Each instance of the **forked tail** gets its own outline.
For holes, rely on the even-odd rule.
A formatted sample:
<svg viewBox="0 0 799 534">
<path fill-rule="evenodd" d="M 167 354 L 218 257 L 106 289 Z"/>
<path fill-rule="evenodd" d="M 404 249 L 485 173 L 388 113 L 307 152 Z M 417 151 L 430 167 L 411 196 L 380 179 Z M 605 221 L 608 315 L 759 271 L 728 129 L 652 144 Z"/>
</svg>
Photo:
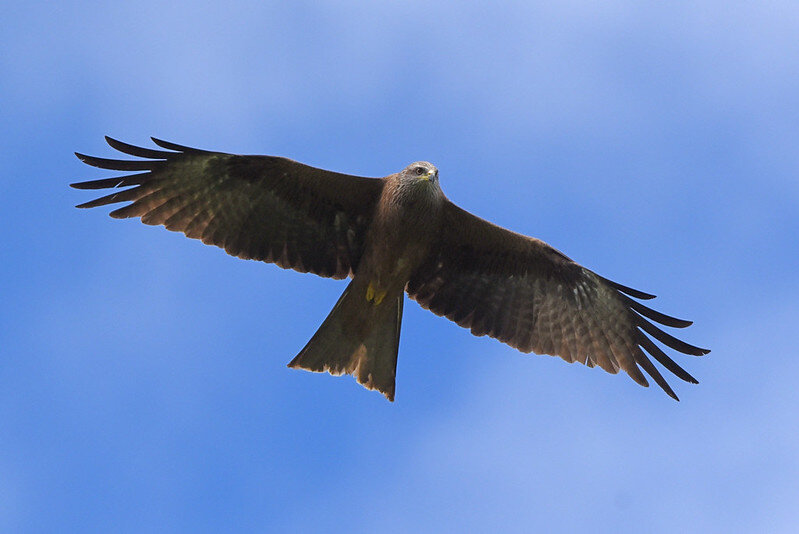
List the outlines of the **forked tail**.
<svg viewBox="0 0 799 534">
<path fill-rule="evenodd" d="M 289 363 L 289 367 L 318 372 L 326 371 L 333 375 L 352 374 L 360 384 L 383 393 L 390 401 L 394 400 L 397 357 L 403 306 L 403 292 L 392 298 L 388 297 L 378 303 L 373 299 L 369 299 L 366 284 L 356 277 L 347 287 L 328 316 L 314 335 L 298 355 Z"/>
</svg>

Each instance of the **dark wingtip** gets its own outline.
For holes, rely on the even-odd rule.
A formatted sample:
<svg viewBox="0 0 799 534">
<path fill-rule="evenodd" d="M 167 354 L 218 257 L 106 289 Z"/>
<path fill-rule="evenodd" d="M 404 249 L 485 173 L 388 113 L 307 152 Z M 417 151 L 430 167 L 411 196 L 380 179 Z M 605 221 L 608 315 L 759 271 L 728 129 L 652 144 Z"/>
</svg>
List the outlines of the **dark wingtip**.
<svg viewBox="0 0 799 534">
<path fill-rule="evenodd" d="M 661 376 L 661 380 L 657 383 L 665 393 L 670 397 L 679 403 L 680 400 L 674 391 L 666 381 Z"/>
<path fill-rule="evenodd" d="M 616 284 L 617 288 L 621 291 L 629 295 L 642 300 L 650 300 L 656 298 L 656 295 L 637 290 L 620 284 Z"/>
<path fill-rule="evenodd" d="M 113 148 L 118 151 L 128 155 L 155 160 L 168 160 L 177 154 L 173 151 L 165 151 L 142 147 L 123 142 L 110 137 L 111 136 L 105 136 L 106 142 Z"/>
<path fill-rule="evenodd" d="M 170 150 L 186 153 L 203 154 L 207 154 L 211 153 L 210 151 L 199 149 L 177 144 L 154 137 L 151 137 L 151 140 L 158 146 L 165 149 Z"/>
<path fill-rule="evenodd" d="M 150 139 L 158 146 L 165 149 L 170 150 L 180 151 L 182 152 L 192 150 L 187 147 L 180 145 L 151 136 Z"/>
<path fill-rule="evenodd" d="M 651 294 L 629 287 L 613 281 L 601 276 L 597 275 L 602 280 L 610 285 L 614 288 L 621 292 L 631 296 L 643 300 L 650 300 L 656 298 L 656 295 Z"/>
<path fill-rule="evenodd" d="M 658 328 L 653 324 L 642 318 L 636 324 L 648 334 L 668 347 L 684 354 L 699 356 L 706 355 L 709 351 L 708 349 L 703 349 L 687 343 L 669 334 Z"/>
<path fill-rule="evenodd" d="M 105 134 L 104 138 L 107 144 L 111 147 L 121 152 L 126 152 L 125 149 L 127 147 L 131 147 L 133 146 L 113 138 Z"/>
<path fill-rule="evenodd" d="M 648 318 L 663 325 L 676 328 L 684 328 L 693 324 L 692 321 L 681 319 L 664 314 L 646 306 L 632 299 L 625 295 L 620 293 L 619 295 L 626 304 L 635 312 L 640 315 Z"/>
</svg>

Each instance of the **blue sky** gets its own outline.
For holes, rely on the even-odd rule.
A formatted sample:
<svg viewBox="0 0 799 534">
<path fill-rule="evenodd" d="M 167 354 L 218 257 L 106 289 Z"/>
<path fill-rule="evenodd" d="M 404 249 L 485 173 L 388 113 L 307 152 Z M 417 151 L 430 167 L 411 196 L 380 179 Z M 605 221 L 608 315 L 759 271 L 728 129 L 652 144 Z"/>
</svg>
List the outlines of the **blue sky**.
<svg viewBox="0 0 799 534">
<path fill-rule="evenodd" d="M 799 10 L 794 2 L 572 2 L 457 3 L 294 2 L 190 3 L 11 3 L 0 22 L 1 218 L 4 230 L 0 269 L 0 531 L 267 531 L 315 532 L 504 531 L 793 532 L 799 519 L 798 353 L 790 337 L 799 323 L 799 214 Z M 108 157 L 104 134 L 143 145 L 151 135 L 184 144 L 232 152 L 276 154 L 352 174 L 381 176 L 422 158 L 437 164 L 446 195 L 466 209 L 516 231 L 540 237 L 604 276 L 658 295 L 657 309 L 696 321 L 683 337 L 714 352 L 703 358 L 680 356 L 677 361 L 701 381 L 698 387 L 670 380 L 682 402 L 618 376 L 544 356 L 524 355 L 406 303 L 395 404 L 344 379 L 286 369 L 323 319 L 346 284 L 236 259 L 175 233 L 72 208 L 91 197 L 66 185 L 107 175 L 74 159 L 73 150 Z"/>
</svg>

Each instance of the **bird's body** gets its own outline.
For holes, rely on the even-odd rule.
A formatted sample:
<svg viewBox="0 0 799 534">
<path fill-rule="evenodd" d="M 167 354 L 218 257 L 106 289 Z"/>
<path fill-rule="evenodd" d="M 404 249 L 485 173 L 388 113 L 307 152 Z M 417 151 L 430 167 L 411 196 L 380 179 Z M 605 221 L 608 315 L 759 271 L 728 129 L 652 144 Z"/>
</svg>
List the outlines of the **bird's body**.
<svg viewBox="0 0 799 534">
<path fill-rule="evenodd" d="M 144 173 L 74 184 L 80 190 L 134 186 L 78 206 L 89 207 L 127 201 L 132 203 L 111 213 L 115 218 L 140 217 L 146 224 L 158 224 L 221 247 L 234 256 L 271 262 L 285 268 L 336 278 L 353 278 L 317 333 L 288 365 L 309 370 L 353 374 L 359 382 L 393 400 L 398 346 L 405 291 L 422 306 L 471 330 L 472 334 L 492 336 L 524 352 L 558 355 L 567 361 L 599 366 L 612 374 L 624 369 L 638 384 L 648 385 L 641 368 L 673 398 L 677 398 L 643 350 L 684 381 L 697 382 L 645 334 L 682 353 L 700 355 L 709 352 L 676 339 L 648 321 L 674 327 L 687 327 L 690 322 L 664 315 L 634 300 L 654 297 L 598 276 L 541 241 L 503 229 L 466 212 L 448 200 L 440 188 L 437 169 L 428 162 L 417 162 L 380 180 L 331 172 L 273 156 L 242 156 L 198 150 L 154 139 L 165 151 L 137 147 L 107 138 L 112 147 L 145 160 L 110 160 L 77 154 L 86 163 L 103 168 Z"/>
<path fill-rule="evenodd" d="M 319 372 L 325 371 L 335 374 L 352 373 L 360 383 L 383 392 L 392 401 L 394 396 L 396 364 L 405 288 L 411 276 L 427 258 L 435 241 L 445 198 L 438 184 L 436 168 L 427 162 L 416 162 L 401 172 L 384 177 L 381 196 L 376 204 L 371 226 L 366 235 L 363 254 L 352 281 L 317 333 L 289 366 Z"/>
<path fill-rule="evenodd" d="M 393 296 L 401 295 L 411 275 L 427 257 L 437 235 L 435 231 L 440 227 L 442 207 L 445 198 L 438 184 L 437 171 L 430 163 L 418 162 L 411 165 L 401 173 L 390 175 L 385 178 L 382 192 L 376 207 L 371 228 L 366 236 L 364 255 L 356 276 L 368 278 L 377 292 Z M 422 169 L 432 177 L 425 180 L 417 178 L 415 169 Z"/>
</svg>

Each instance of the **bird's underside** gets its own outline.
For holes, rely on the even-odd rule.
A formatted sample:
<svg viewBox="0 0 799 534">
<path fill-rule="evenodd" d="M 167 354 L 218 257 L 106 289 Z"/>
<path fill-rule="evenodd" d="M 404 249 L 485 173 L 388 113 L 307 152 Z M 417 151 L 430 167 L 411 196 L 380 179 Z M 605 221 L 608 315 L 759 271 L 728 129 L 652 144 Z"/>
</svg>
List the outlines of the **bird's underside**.
<svg viewBox="0 0 799 534">
<path fill-rule="evenodd" d="M 441 193 L 436 167 L 422 161 L 381 179 L 354 176 L 318 169 L 281 157 L 233 155 L 196 149 L 152 139 L 161 149 L 142 148 L 106 138 L 111 147 L 138 159 L 119 160 L 76 155 L 91 166 L 133 174 L 72 184 L 77 189 L 115 189 L 111 194 L 77 206 L 83 208 L 129 202 L 110 213 L 115 218 L 140 217 L 145 224 L 158 225 L 220 247 L 233 256 L 275 263 L 281 267 L 333 278 L 354 278 L 322 326 L 289 366 L 335 374 L 350 373 L 364 386 L 380 391 L 393 401 L 403 291 L 425 308 L 481 335 L 489 335 L 521 351 L 554 355 L 613 373 L 623 370 L 639 384 L 648 386 L 644 371 L 671 397 L 678 398 L 649 357 L 686 382 L 698 382 L 662 350 L 655 341 L 680 353 L 699 356 L 710 352 L 679 340 L 653 323 L 681 329 L 692 323 L 657 312 L 639 302 L 655 297 L 608 280 L 577 264 L 542 241 L 506 230 L 479 218 L 454 205 Z"/>
</svg>

